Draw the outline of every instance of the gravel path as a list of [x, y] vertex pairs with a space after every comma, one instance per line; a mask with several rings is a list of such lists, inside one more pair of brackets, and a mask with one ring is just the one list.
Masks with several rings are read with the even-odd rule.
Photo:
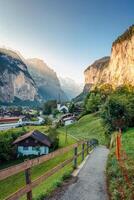
[[107, 157], [109, 152], [108, 149], [102, 146], [98, 146], [88, 158], [85, 164], [81, 170], [78, 176], [78, 181], [75, 183], [69, 186], [67, 190], [64, 194], [60, 199], [61, 200], [108, 200], [108, 198], [106, 190], [106, 183], [105, 170]]

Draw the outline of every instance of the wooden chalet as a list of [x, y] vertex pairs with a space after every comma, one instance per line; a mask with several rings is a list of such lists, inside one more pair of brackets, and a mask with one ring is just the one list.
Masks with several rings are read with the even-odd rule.
[[39, 155], [48, 154], [50, 149], [52, 145], [52, 143], [49, 137], [46, 135], [37, 130], [33, 130], [33, 131], [27, 133], [17, 138], [12, 144], [17, 146], [17, 150], [18, 156], [23, 155], [21, 156], [35, 155]]

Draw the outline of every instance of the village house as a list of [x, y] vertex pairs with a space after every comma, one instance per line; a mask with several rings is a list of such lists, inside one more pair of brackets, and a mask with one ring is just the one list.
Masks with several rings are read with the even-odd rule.
[[62, 125], [66, 125], [64, 126], [69, 125], [75, 122], [76, 120], [76, 118], [74, 114], [70, 113], [66, 114], [62, 116], [60, 121]]
[[64, 113], [68, 113], [69, 111], [68, 107], [66, 105], [58, 103], [57, 106], [57, 110], [60, 112]]
[[35, 155], [39, 155], [48, 154], [50, 150], [51, 146], [52, 148], [52, 143], [49, 137], [46, 135], [42, 133], [37, 130], [33, 130], [33, 131], [27, 133], [17, 138], [12, 144], [17, 146], [17, 152], [18, 156], [23, 155], [21, 156]]
[[18, 117], [0, 117], [0, 124], [14, 123], [17, 122], [22, 118]]

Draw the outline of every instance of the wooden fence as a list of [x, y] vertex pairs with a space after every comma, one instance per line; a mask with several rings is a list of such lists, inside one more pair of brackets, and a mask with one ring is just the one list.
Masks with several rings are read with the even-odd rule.
[[[22, 187], [14, 193], [7, 197], [6, 200], [16, 200], [20, 198], [22, 196], [26, 194], [27, 194], [27, 200], [32, 200], [32, 189], [39, 185], [49, 177], [51, 176], [67, 165], [73, 162], [73, 166], [76, 170], [78, 162], [77, 164], [77, 162], [78, 156], [82, 155], [82, 160], [84, 160], [85, 151], [88, 155], [89, 151], [89, 149], [88, 142], [86, 142], [82, 141], [84, 142], [79, 142], [77, 143], [64, 148], [62, 148], [51, 153], [47, 155], [42, 156], [34, 159], [28, 160], [20, 164], [7, 168], [3, 170], [0, 170], [0, 180], [6, 179], [6, 178], [16, 174], [20, 172], [24, 171], [26, 183], [27, 184], [23, 187]], [[54, 158], [70, 151], [72, 150], [74, 151], [74, 155], [70, 158], [59, 164], [36, 179], [32, 181], [31, 178], [31, 168], [44, 162]], [[81, 144], [82, 145], [82, 149], [79, 153], [78, 151], [78, 148]], [[86, 144], [86, 149], [85, 147]]]

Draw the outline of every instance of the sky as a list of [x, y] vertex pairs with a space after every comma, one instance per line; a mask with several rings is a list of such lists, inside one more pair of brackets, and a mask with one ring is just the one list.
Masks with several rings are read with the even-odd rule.
[[92, 62], [104, 56], [110, 55], [112, 42], [131, 25], [134, 24], [134, 0], [0, 0], [0, 46], [17, 50], [26, 58], [30, 58], [34, 57], [43, 59], [48, 65], [56, 71], [58, 75], [71, 78], [80, 83], [84, 80], [83, 72]]

